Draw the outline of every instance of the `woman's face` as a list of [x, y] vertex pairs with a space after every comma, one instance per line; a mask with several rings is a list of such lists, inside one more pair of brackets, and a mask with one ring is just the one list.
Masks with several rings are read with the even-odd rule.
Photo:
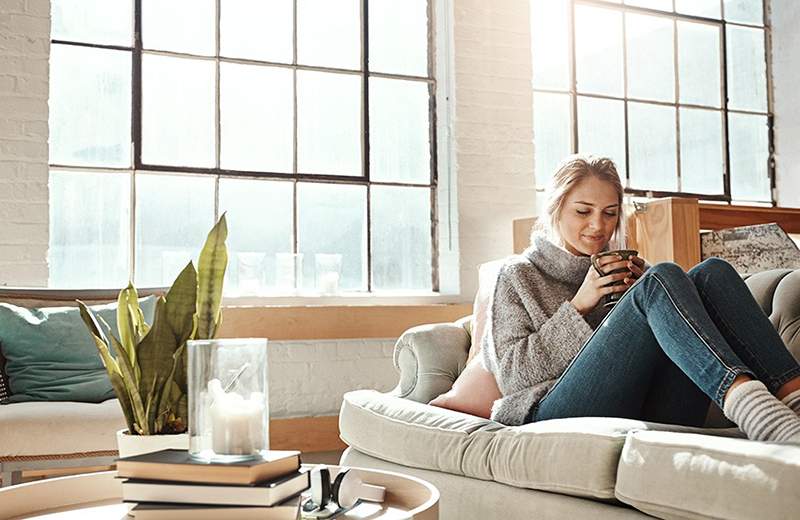
[[594, 176], [590, 176], [580, 182], [567, 194], [558, 219], [558, 230], [567, 250], [577, 256], [588, 256], [602, 251], [611, 239], [618, 222], [620, 210], [617, 193], [612, 184], [601, 180]]

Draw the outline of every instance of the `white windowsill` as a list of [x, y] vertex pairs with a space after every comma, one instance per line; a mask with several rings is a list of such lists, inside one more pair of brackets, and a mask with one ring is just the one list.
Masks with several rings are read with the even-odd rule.
[[301, 292], [293, 295], [286, 294], [268, 293], [254, 295], [250, 294], [226, 294], [223, 298], [222, 307], [297, 306], [383, 306], [453, 304], [469, 303], [457, 294], [444, 294], [432, 292], [384, 292], [371, 294], [362, 292], [342, 293], [334, 295], [322, 295], [310, 292], [306, 293]]

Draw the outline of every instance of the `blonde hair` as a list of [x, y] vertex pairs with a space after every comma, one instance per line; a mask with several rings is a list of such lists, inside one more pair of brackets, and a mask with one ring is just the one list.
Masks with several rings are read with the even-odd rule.
[[594, 177], [602, 181], [610, 183], [616, 192], [619, 206], [618, 221], [611, 242], [611, 248], [625, 248], [625, 220], [623, 212], [623, 198], [624, 192], [615, 163], [607, 157], [574, 154], [566, 157], [560, 164], [552, 178], [546, 192], [546, 202], [536, 225], [533, 230], [533, 234], [545, 233], [551, 241], [563, 246], [563, 239], [558, 230], [559, 219], [566, 197], [577, 184], [590, 177]]

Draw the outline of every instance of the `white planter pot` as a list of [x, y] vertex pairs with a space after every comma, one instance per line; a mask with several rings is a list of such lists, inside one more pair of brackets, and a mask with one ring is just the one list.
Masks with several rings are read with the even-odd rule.
[[189, 433], [165, 435], [129, 435], [127, 429], [117, 431], [116, 435], [119, 454], [119, 458], [143, 454], [166, 449], [171, 449], [188, 450], [189, 446]]

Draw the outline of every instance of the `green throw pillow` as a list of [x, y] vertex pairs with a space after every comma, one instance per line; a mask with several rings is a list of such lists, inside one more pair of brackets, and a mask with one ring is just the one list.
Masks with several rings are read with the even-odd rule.
[[[6, 368], [11, 395], [4, 403], [31, 401], [73, 401], [97, 403], [115, 397], [110, 381], [93, 340], [76, 307], [54, 307], [29, 309], [0, 302], [0, 348], [6, 360]], [[95, 313], [103, 318], [117, 336], [116, 302], [108, 304], [91, 306]], [[140, 299], [140, 306], [148, 324], [152, 323], [155, 310], [156, 296], [151, 296]]]

